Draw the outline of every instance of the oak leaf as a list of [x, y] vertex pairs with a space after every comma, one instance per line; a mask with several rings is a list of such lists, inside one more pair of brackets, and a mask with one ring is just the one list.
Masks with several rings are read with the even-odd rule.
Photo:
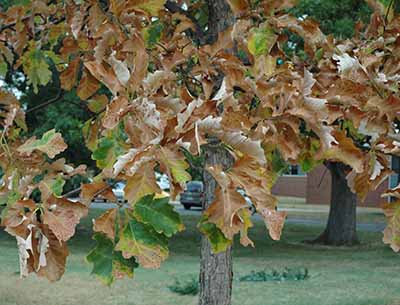
[[223, 189], [219, 187], [216, 192], [214, 201], [210, 205], [205, 212], [205, 214], [208, 218], [208, 221], [215, 224], [223, 233], [227, 239], [232, 240], [235, 234], [239, 232], [241, 228], [241, 221], [237, 221], [236, 217], [238, 212], [242, 209], [247, 208], [248, 206], [243, 196], [234, 188], [231, 185], [229, 188]]
[[121, 231], [120, 239], [116, 246], [115, 250], [121, 251], [124, 258], [129, 259], [133, 256], [143, 268], [159, 268], [161, 264], [167, 257], [169, 252], [167, 246], [167, 241], [165, 236], [156, 232], [151, 226], [141, 223], [132, 218]]
[[115, 238], [115, 233], [116, 221], [118, 212], [118, 208], [114, 208], [107, 211], [93, 221], [93, 231], [105, 234], [109, 239], [113, 241]]
[[115, 95], [119, 92], [123, 91], [123, 88], [120, 82], [114, 72], [114, 71], [107, 67], [102, 63], [99, 63], [95, 61], [90, 61], [84, 63], [85, 66], [96, 79], [101, 82]]
[[124, 189], [125, 197], [132, 206], [136, 204], [138, 200], [146, 195], [157, 193], [161, 193], [161, 189], [159, 187], [157, 183], [154, 171], [154, 162], [147, 162], [142, 165], [138, 170], [136, 174], [132, 176], [127, 178], [127, 183]]
[[96, 241], [96, 245], [87, 256], [86, 259], [89, 263], [93, 264], [92, 274], [94, 274], [103, 282], [107, 285], [111, 285], [116, 279], [120, 279], [126, 276], [132, 279], [134, 272], [134, 270], [138, 265], [133, 257], [128, 259], [123, 257], [121, 252], [114, 249], [115, 245], [105, 234], [97, 233], [92, 237]]
[[345, 132], [335, 131], [333, 135], [338, 144], [334, 145], [323, 154], [325, 158], [342, 162], [350, 166], [358, 173], [362, 173], [364, 169], [363, 158], [364, 160], [364, 155], [362, 151], [354, 145], [353, 140], [348, 138], [344, 133]]
[[207, 217], [203, 216], [200, 221], [198, 225], [199, 231], [205, 235], [208, 239], [211, 245], [211, 250], [212, 248], [213, 253], [217, 253], [224, 252], [231, 246], [232, 242], [232, 240], [227, 239], [220, 229], [213, 223], [209, 222]]
[[265, 223], [270, 235], [273, 240], [279, 240], [280, 238], [287, 213], [282, 211], [277, 211], [274, 209], [262, 208], [258, 210], [264, 219]]
[[69, 91], [76, 85], [77, 81], [80, 64], [80, 59], [81, 58], [77, 57], [75, 59], [70, 62], [68, 66], [60, 75], [61, 88], [67, 91]]
[[249, 6], [248, 1], [244, 0], [229, 0], [227, 1], [230, 6], [230, 7], [234, 14], [239, 14], [245, 12], [249, 9]]
[[119, 96], [114, 99], [107, 107], [105, 115], [103, 118], [102, 123], [103, 123], [103, 127], [107, 129], [112, 129], [116, 127], [120, 121], [122, 117], [127, 111], [128, 105], [128, 101], [127, 97], [123, 96]]
[[143, 223], [147, 224], [152, 226], [157, 233], [162, 233], [168, 237], [170, 237], [178, 232], [182, 231], [184, 228], [180, 215], [174, 211], [174, 207], [169, 203], [169, 197], [159, 198], [154, 198], [154, 195], [147, 195], [139, 200], [135, 205], [133, 211], [135, 218]]
[[32, 84], [35, 93], [38, 93], [38, 86], [41, 85], [43, 86], [50, 82], [52, 74], [50, 70], [49, 64], [47, 62], [45, 54], [39, 49], [31, 45], [30, 47], [24, 54], [21, 58], [22, 63], [24, 72], [28, 78], [28, 83]]
[[[186, 171], [189, 167], [189, 164], [185, 160], [184, 156], [179, 152], [171, 149], [167, 147], [160, 147], [157, 153], [157, 156], [161, 166], [161, 169], [166, 172], [170, 179], [170, 183], [174, 183], [178, 184], [182, 189], [186, 182], [191, 180], [190, 174]], [[172, 198], [175, 198], [175, 193], [174, 189], [171, 189], [171, 194]], [[171, 186], [174, 187], [174, 185]]]
[[160, 10], [162, 10], [166, 1], [167, 0], [130, 0], [129, 2], [129, 6], [135, 8], [145, 11], [152, 16], [158, 16]]
[[85, 69], [82, 77], [77, 88], [77, 94], [81, 100], [86, 100], [95, 94], [100, 88], [100, 84], [98, 80], [93, 76]]
[[[61, 278], [65, 271], [66, 265], [66, 260], [69, 253], [66, 242], [59, 240], [51, 230], [46, 226], [41, 226], [41, 231], [43, 235], [46, 239], [42, 238], [39, 241], [38, 247], [41, 251], [39, 254], [39, 258], [37, 263], [40, 267], [37, 272], [39, 276], [45, 276], [48, 280], [53, 282], [57, 281]], [[45, 259], [45, 264], [44, 266], [40, 264], [41, 253], [46, 249], [44, 253]], [[43, 253], [42, 256], [42, 263], [44, 263], [43, 260]], [[41, 243], [45, 243], [44, 245]]]
[[18, 152], [23, 153], [30, 155], [34, 150], [38, 150], [42, 152], [47, 154], [50, 158], [54, 158], [58, 154], [64, 151], [67, 147], [60, 133], [56, 133], [54, 129], [51, 130], [44, 133], [41, 139], [36, 139], [36, 137], [33, 137], [28, 140], [22, 145], [18, 148]]
[[384, 231], [383, 243], [390, 245], [392, 249], [396, 252], [400, 251], [400, 201], [396, 201], [391, 203], [387, 203], [383, 205], [383, 211], [387, 219], [387, 226]]
[[61, 241], [66, 241], [70, 239], [75, 233], [75, 227], [79, 222], [82, 217], [86, 216], [88, 212], [88, 208], [84, 205], [78, 202], [73, 202], [63, 198], [50, 197], [47, 201], [45, 205], [46, 209], [43, 215], [43, 223], [48, 225], [49, 229], [53, 232], [56, 238]]
[[117, 199], [112, 191], [112, 189], [110, 185], [103, 181], [99, 182], [97, 182], [86, 184], [82, 184], [81, 187], [81, 193], [80, 197], [81, 201], [84, 205], [88, 206], [91, 204], [92, 200], [96, 197], [100, 195], [105, 198], [112, 202], [117, 202]]
[[273, 29], [268, 26], [269, 25], [264, 24], [257, 28], [252, 30], [250, 36], [248, 40], [248, 48], [251, 54], [255, 56], [268, 55], [275, 44], [278, 36], [275, 33]]

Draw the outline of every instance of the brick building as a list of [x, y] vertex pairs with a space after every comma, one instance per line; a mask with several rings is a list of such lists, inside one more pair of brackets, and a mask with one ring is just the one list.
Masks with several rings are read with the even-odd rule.
[[[281, 196], [285, 196], [305, 198], [307, 203], [312, 204], [329, 204], [331, 195], [331, 176], [329, 170], [327, 170], [325, 166], [321, 165], [316, 168], [312, 171], [306, 174], [301, 171], [298, 166], [291, 166], [287, 174], [281, 176], [275, 185], [272, 190], [273, 194]], [[381, 193], [389, 187], [393, 187], [397, 185], [399, 181], [399, 175], [393, 175], [379, 186], [379, 187], [376, 191], [369, 193], [364, 203], [360, 204], [363, 206], [376, 206], [385, 199], [380, 198]], [[400, 163], [397, 159], [392, 164], [394, 168], [399, 167]]]

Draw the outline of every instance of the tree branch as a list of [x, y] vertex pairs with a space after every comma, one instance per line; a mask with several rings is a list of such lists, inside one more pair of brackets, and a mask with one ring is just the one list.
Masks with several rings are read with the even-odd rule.
[[62, 94], [62, 90], [60, 89], [56, 97], [47, 101], [32, 108], [27, 110], [26, 113], [27, 114], [31, 113], [46, 107], [51, 104], [55, 103], [60, 100], [63, 95]]
[[168, 0], [165, 4], [165, 8], [171, 12], [172, 13], [179, 13], [191, 20], [195, 27], [195, 33], [200, 43], [200, 44], [204, 43], [205, 34], [203, 30], [199, 24], [196, 18], [189, 12], [181, 8], [177, 3], [170, 0]]

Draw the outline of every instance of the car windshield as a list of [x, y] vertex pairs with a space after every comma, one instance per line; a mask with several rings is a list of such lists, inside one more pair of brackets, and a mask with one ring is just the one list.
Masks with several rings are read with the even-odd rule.
[[122, 189], [120, 190], [124, 189], [125, 185], [123, 182], [119, 182], [115, 184], [114, 189]]
[[202, 192], [203, 190], [203, 186], [202, 182], [189, 182], [187, 185], [187, 190], [191, 192]]

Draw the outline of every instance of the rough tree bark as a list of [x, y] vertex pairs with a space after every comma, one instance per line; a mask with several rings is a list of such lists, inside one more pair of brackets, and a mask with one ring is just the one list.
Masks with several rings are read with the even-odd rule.
[[218, 33], [222, 32], [234, 23], [234, 16], [230, 8], [228, 3], [224, 0], [207, 0], [208, 8], [208, 30], [207, 34], [208, 38], [208, 43], [212, 43], [216, 41], [218, 37]]
[[343, 245], [353, 245], [358, 243], [356, 228], [356, 213], [357, 197], [350, 189], [347, 184], [346, 175], [347, 167], [345, 164], [336, 162], [328, 162], [326, 165], [330, 172], [332, 177], [331, 190], [331, 196], [330, 209], [328, 221], [326, 228], [322, 234], [313, 243], [319, 243], [338, 246]]
[[[203, 235], [201, 245], [200, 278], [200, 290], [199, 305], [227, 305], [231, 304], [232, 279], [233, 278], [232, 267], [232, 258], [230, 246], [224, 253], [212, 254], [211, 245], [206, 236]], [[205, 160], [206, 167], [218, 164], [222, 165], [225, 170], [233, 165], [233, 159], [229, 152], [218, 143], [210, 143], [204, 146]], [[203, 203], [203, 211], [213, 202], [216, 185], [215, 179], [205, 170], [203, 176], [205, 191], [205, 200]]]
[[[213, 255], [208, 238], [202, 235], [201, 248], [200, 275], [200, 286], [199, 305], [231, 305], [232, 281], [233, 277], [232, 268], [232, 256], [230, 247], [224, 252]], [[212, 43], [216, 41], [218, 37], [218, 33], [224, 30], [233, 24], [234, 18], [229, 6], [225, 0], [207, 0], [209, 17], [207, 37], [207, 42]], [[214, 139], [210, 139], [209, 144], [204, 146], [205, 162], [205, 167], [220, 164], [226, 169], [233, 165], [233, 159], [229, 152], [221, 146], [219, 142]], [[205, 200], [203, 204], [203, 211], [213, 202], [216, 185], [216, 182], [208, 172], [204, 171], [203, 177], [205, 190]]]

